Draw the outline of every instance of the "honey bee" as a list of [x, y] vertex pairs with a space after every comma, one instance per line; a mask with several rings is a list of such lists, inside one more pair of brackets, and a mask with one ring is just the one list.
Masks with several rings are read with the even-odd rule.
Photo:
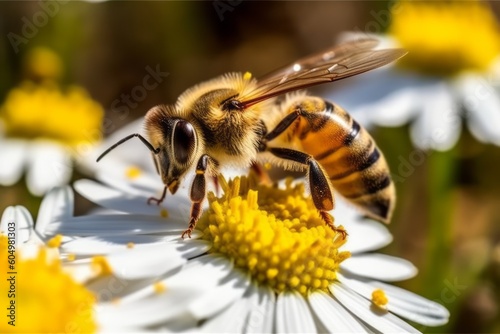
[[258, 80], [254, 79], [250, 74], [230, 73], [192, 87], [181, 94], [174, 105], [158, 105], [149, 110], [145, 117], [145, 127], [148, 139], [137, 133], [129, 135], [110, 147], [99, 156], [97, 162], [117, 146], [134, 137], [139, 138], [152, 153], [155, 165], [164, 185], [163, 192], [160, 198], [151, 197], [147, 202], [159, 204], [165, 199], [167, 191], [174, 194], [188, 172], [194, 167], [195, 175], [189, 192], [192, 204], [188, 228], [181, 234], [190, 237], [202, 212], [202, 204], [205, 198], [207, 178], [219, 175], [221, 166], [252, 167], [258, 169], [261, 163], [268, 162], [289, 169], [306, 170], [312, 200], [320, 215], [328, 226], [346, 236], [346, 232], [334, 226], [332, 218], [327, 212], [334, 209], [333, 189], [365, 212], [369, 216], [380, 221], [389, 222], [395, 204], [395, 190], [385, 158], [368, 132], [338, 105], [296, 90], [353, 76], [385, 65], [398, 59], [407, 53], [401, 49], [375, 49], [378, 43], [376, 39], [366, 38], [337, 45], [317, 54], [299, 60]]

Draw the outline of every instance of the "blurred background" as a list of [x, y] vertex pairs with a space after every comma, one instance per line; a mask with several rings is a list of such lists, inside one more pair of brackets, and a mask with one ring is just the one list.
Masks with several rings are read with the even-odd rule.
[[[173, 103], [179, 94], [192, 85], [230, 71], [249, 71], [256, 77], [335, 43], [340, 33], [348, 31], [385, 33], [390, 21], [390, 2], [382, 1], [219, 1], [179, 1], [69, 2], [1, 1], [0, 7], [0, 101], [5, 106], [12, 90], [28, 81], [41, 85], [49, 79], [64, 91], [66, 87], [77, 86], [86, 90], [86, 97], [98, 103], [104, 112], [97, 138], [108, 136], [125, 125], [143, 116], [148, 109], [159, 103]], [[500, 147], [481, 143], [464, 128], [458, 143], [451, 150], [444, 152], [427, 151], [402, 182], [397, 183], [398, 205], [389, 229], [394, 234], [394, 242], [383, 251], [410, 260], [420, 269], [418, 276], [399, 285], [445, 305], [452, 314], [449, 325], [437, 328], [417, 328], [426, 332], [500, 332]], [[370, 127], [371, 132], [395, 171], [415, 150], [409, 136], [408, 124], [396, 128]], [[28, 190], [24, 176], [13, 184], [0, 186], [0, 212], [9, 205], [25, 205], [36, 218], [41, 198]], [[30, 56], [39, 46], [50, 50], [60, 58], [35, 58]], [[83, 214], [91, 205], [78, 196], [76, 214]], [[437, 160], [446, 160], [442, 174], [432, 173]], [[72, 180], [92, 176], [78, 169], [70, 176]], [[335, 98], [335, 90], [345, 84], [341, 81], [332, 84], [328, 95]], [[496, 16], [500, 12], [500, 3], [492, 1], [489, 5]], [[13, 133], [4, 123], [0, 137], [7, 138]], [[77, 123], [68, 110], [63, 122]], [[48, 106], [42, 104], [39, 113], [43, 114]], [[450, 221], [438, 227], [440, 218]], [[0, 151], [6, 148], [4, 139], [0, 144]], [[0, 164], [10, 165], [5, 157]], [[445, 183], [440, 175], [447, 175]]]

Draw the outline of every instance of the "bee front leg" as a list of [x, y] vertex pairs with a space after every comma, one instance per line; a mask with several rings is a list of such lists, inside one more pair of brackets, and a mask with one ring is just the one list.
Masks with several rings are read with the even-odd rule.
[[185, 236], [191, 238], [191, 234], [195, 227], [197, 222], [201, 215], [202, 211], [202, 205], [205, 198], [206, 192], [206, 179], [205, 175], [211, 158], [205, 154], [200, 157], [198, 161], [196, 169], [196, 175], [193, 181], [191, 189], [190, 198], [192, 202], [190, 218], [188, 229], [183, 232], [181, 236], [184, 240]]
[[347, 233], [345, 230], [335, 227], [332, 219], [328, 212], [334, 208], [334, 200], [332, 192], [325, 173], [316, 160], [311, 155], [295, 150], [284, 148], [267, 148], [268, 151], [279, 158], [294, 161], [300, 163], [308, 167], [308, 175], [312, 199], [322, 218], [329, 227], [336, 232], [340, 232], [345, 240]]
[[165, 186], [162, 193], [161, 197], [159, 198], [152, 197], [148, 198], [147, 203], [148, 205], [152, 203], [150, 202], [156, 202], [156, 205], [158, 205], [163, 202], [164, 198], [165, 199], [168, 187], [166, 186]]

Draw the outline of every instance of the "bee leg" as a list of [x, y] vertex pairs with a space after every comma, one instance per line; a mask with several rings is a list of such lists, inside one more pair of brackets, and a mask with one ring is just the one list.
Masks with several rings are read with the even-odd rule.
[[183, 232], [181, 236], [184, 239], [186, 235], [187, 237], [191, 238], [191, 234], [195, 227], [197, 222], [201, 215], [202, 211], [202, 204], [205, 197], [206, 191], [206, 181], [205, 174], [208, 167], [210, 157], [205, 154], [200, 157], [198, 161], [196, 169], [196, 174], [192, 184], [190, 196], [192, 203], [190, 217], [190, 221], [188, 227], [188, 229]]
[[329, 227], [336, 232], [340, 232], [345, 240], [347, 233], [345, 230], [335, 227], [332, 219], [328, 212], [334, 208], [334, 200], [332, 192], [326, 176], [323, 170], [315, 159], [311, 155], [295, 150], [284, 148], [268, 148], [267, 150], [274, 155], [279, 158], [294, 161], [308, 166], [308, 175], [312, 199], [322, 218]]
[[252, 170], [256, 175], [260, 183], [269, 185], [272, 184], [271, 178], [269, 176], [263, 165], [257, 162], [252, 162], [251, 168]]
[[152, 203], [150, 202], [156, 202], [156, 205], [160, 205], [158, 204], [162, 203], [166, 196], [167, 190], [168, 189], [166, 185], [163, 190], [163, 192], [160, 198], [158, 198], [152, 197], [148, 198], [147, 203], [148, 205]]
[[212, 181], [215, 189], [215, 193], [218, 198], [220, 194], [220, 187], [219, 180], [217, 176], [212, 176]]
[[303, 113], [301, 109], [300, 108], [296, 110], [296, 111], [289, 114], [281, 120], [279, 124], [271, 131], [264, 136], [264, 140], [266, 141], [270, 141], [275, 138], [277, 137], [290, 127], [291, 124], [299, 118], [302, 114]]

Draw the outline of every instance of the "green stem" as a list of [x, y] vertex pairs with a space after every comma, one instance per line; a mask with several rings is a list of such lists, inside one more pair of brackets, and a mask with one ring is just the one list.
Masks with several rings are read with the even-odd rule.
[[451, 269], [452, 241], [452, 235], [453, 223], [452, 219], [453, 199], [453, 189], [457, 168], [454, 157], [454, 150], [444, 152], [430, 152], [428, 159], [428, 188], [429, 210], [429, 222], [428, 239], [426, 261], [423, 278], [424, 290], [429, 298], [439, 300], [444, 286]]

